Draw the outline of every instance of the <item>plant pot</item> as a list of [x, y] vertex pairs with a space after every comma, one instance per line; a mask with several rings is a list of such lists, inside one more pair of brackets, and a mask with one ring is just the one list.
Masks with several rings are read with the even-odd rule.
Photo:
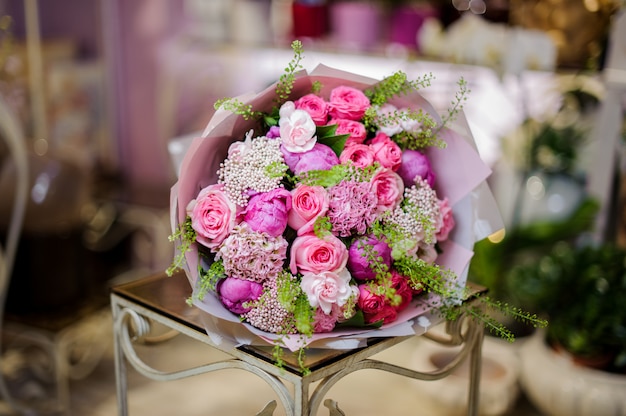
[[593, 369], [576, 364], [571, 356], [556, 351], [545, 343], [545, 331], [537, 331], [535, 335], [525, 343], [520, 350], [521, 366], [521, 386], [532, 403], [545, 414], [552, 416], [584, 416], [588, 415], [601, 416], [623, 415], [626, 408], [626, 376]]
[[383, 10], [379, 5], [370, 2], [350, 1], [341, 1], [331, 5], [330, 10], [330, 24], [331, 34], [333, 39], [339, 48], [347, 50], [360, 51], [372, 50], [381, 40], [384, 25]]
[[393, 11], [390, 20], [390, 26], [389, 30], [390, 42], [398, 44], [415, 49], [419, 49], [418, 33], [425, 21], [430, 18], [434, 18], [438, 16], [437, 10], [429, 6], [413, 6], [408, 5], [404, 6], [400, 6]]
[[325, 36], [328, 30], [328, 6], [325, 4], [315, 4], [311, 5], [295, 1], [292, 5], [293, 35], [295, 39], [306, 38], [319, 38]]

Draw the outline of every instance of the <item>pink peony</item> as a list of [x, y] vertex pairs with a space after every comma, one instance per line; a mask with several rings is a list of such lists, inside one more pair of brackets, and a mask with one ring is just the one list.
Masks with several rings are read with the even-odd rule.
[[192, 227], [197, 232], [197, 241], [215, 252], [232, 230], [236, 223], [237, 207], [226, 195], [222, 184], [215, 184], [208, 186], [200, 191], [196, 199], [190, 201], [186, 208], [187, 214], [191, 217]]
[[291, 208], [291, 193], [283, 188], [277, 188], [269, 192], [261, 193], [252, 196], [250, 199], [244, 213], [244, 221], [248, 223], [253, 230], [259, 232], [265, 232], [274, 237], [281, 235], [285, 230], [287, 226], [288, 214]]
[[299, 236], [313, 232], [315, 221], [320, 217], [325, 215], [328, 210], [329, 199], [326, 189], [320, 186], [311, 186], [300, 184], [291, 191], [292, 199], [292, 204], [291, 209], [288, 214], [288, 225], [296, 231]]
[[279, 113], [280, 117], [279, 121], [280, 135], [284, 147], [291, 152], [298, 153], [304, 152], [312, 149], [316, 142], [316, 126], [311, 117], [306, 111], [296, 109], [293, 102], [288, 101], [281, 106]]
[[277, 126], [271, 126], [265, 136], [269, 139], [279, 138], [280, 136], [280, 128]]
[[324, 271], [319, 273], [307, 272], [303, 274], [300, 286], [307, 296], [309, 303], [312, 307], [320, 307], [325, 314], [330, 314], [334, 305], [341, 307], [348, 301], [353, 292], [350, 283], [351, 277], [346, 268], [336, 271]]
[[418, 151], [407, 149], [402, 154], [402, 162], [399, 168], [396, 172], [402, 177], [406, 188], [415, 184], [415, 178], [419, 177], [425, 180], [432, 189], [435, 181], [435, 174], [432, 168], [429, 160], [426, 155]]
[[403, 199], [404, 185], [401, 177], [390, 169], [386, 168], [380, 168], [374, 175], [371, 180], [372, 185], [372, 189], [377, 198], [377, 212], [382, 212], [395, 209]]
[[334, 119], [329, 122], [330, 125], [336, 124], [337, 128], [335, 134], [340, 135], [349, 134], [349, 138], [346, 140], [345, 147], [355, 144], [362, 144], [365, 140], [367, 136], [367, 132], [364, 125], [360, 122], [351, 120], [343, 119]]
[[335, 272], [345, 268], [348, 258], [348, 252], [346, 247], [343, 242], [336, 237], [330, 234], [320, 238], [313, 234], [306, 234], [308, 235], [298, 236], [293, 242], [291, 249], [290, 269], [293, 274], [310, 272], [313, 273], [319, 273], [327, 271]]
[[334, 118], [353, 120], [360, 120], [370, 106], [370, 102], [363, 92], [355, 88], [346, 86], [340, 86], [333, 89], [331, 92], [329, 100], [329, 113], [333, 119]]
[[257, 282], [230, 277], [219, 281], [216, 287], [216, 291], [222, 304], [230, 311], [236, 314], [242, 314], [247, 312], [252, 308], [247, 303], [255, 301], [260, 297], [263, 291], [263, 285]]
[[455, 222], [452, 209], [449, 205], [448, 199], [444, 198], [443, 200], [440, 200], [440, 220], [438, 226], [438, 231], [435, 236], [436, 236], [437, 241], [441, 242], [447, 240], [451, 231], [455, 226]]
[[378, 259], [378, 263], [385, 265], [389, 271], [391, 267], [391, 247], [385, 242], [379, 240], [375, 237], [371, 235], [354, 239], [350, 246], [348, 251], [349, 255], [347, 265], [347, 267], [353, 278], [363, 281], [375, 279], [377, 273], [372, 269], [371, 264], [370, 257], [367, 257], [366, 252], [364, 245], [370, 246], [367, 253], [371, 253], [370, 256], [374, 255]]
[[349, 161], [353, 163], [353, 165], [357, 167], [364, 168], [373, 165], [375, 158], [374, 152], [372, 150], [369, 146], [362, 144], [353, 144], [344, 148], [339, 157], [340, 163], [345, 164]]
[[328, 112], [328, 108], [327, 104], [324, 99], [314, 94], [308, 94], [303, 96], [294, 102], [296, 109], [300, 109], [305, 111], [309, 114], [316, 125], [319, 126], [325, 125], [327, 122]]
[[375, 160], [379, 162], [382, 166], [397, 171], [402, 161], [402, 151], [399, 146], [384, 133], [378, 133], [372, 141], [371, 140], [370, 146], [373, 152], [374, 152]]
[[359, 308], [363, 311], [364, 317], [367, 324], [375, 323], [381, 321], [385, 324], [391, 323], [397, 319], [397, 309], [389, 303], [384, 294], [380, 295], [371, 290], [369, 284], [365, 283], [358, 286], [360, 292], [357, 304]]
[[328, 170], [339, 163], [339, 159], [332, 149], [324, 144], [316, 143], [311, 150], [300, 153], [293, 153], [289, 151], [282, 145], [281, 148], [285, 162], [291, 171], [296, 175], [298, 175], [311, 170]]

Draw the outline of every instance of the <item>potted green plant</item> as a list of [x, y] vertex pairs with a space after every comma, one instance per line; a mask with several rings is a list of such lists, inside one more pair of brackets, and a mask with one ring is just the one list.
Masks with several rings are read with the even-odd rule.
[[596, 246], [581, 247], [566, 243], [559, 243], [549, 253], [533, 264], [517, 268], [512, 275], [512, 286], [516, 287], [518, 295], [548, 318], [549, 323], [546, 331], [539, 331], [520, 349], [521, 367], [521, 384], [526, 394], [533, 403], [547, 415], [615, 415], [626, 407], [626, 344], [626, 250], [609, 243]]
[[599, 246], [576, 247], [566, 243], [560, 243], [548, 254], [535, 263], [516, 268], [511, 277], [512, 286], [517, 288], [518, 297], [524, 300], [524, 304], [532, 310], [548, 317], [549, 324], [545, 335], [547, 344], [556, 349], [565, 351], [570, 354], [577, 363], [612, 372], [626, 372], [626, 288], [626, 250], [607, 243]]

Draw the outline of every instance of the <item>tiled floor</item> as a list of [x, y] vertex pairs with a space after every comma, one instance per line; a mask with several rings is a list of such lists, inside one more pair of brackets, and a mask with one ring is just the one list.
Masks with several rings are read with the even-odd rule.
[[[218, 416], [256, 415], [273, 397], [273, 391], [254, 375], [238, 370], [224, 370], [187, 379], [167, 382], [149, 381], [130, 368], [128, 373], [129, 401], [129, 412], [131, 416], [158, 415]], [[455, 409], [450, 398], [443, 407], [437, 404], [438, 391], [433, 391], [431, 384], [377, 371], [364, 370], [351, 374], [332, 388], [328, 396], [338, 402], [340, 408], [348, 415], [370, 416], [384, 415], [441, 416], [465, 414]], [[84, 379], [71, 382], [71, 416], [111, 416], [117, 414], [112, 342], [109, 337], [106, 353], [92, 373]], [[172, 370], [203, 363], [225, 357], [222, 353], [182, 336], [176, 336], [167, 342], [157, 345], [140, 345], [137, 349], [145, 361], [163, 370]], [[415, 360], [427, 341], [416, 337], [382, 353], [375, 357], [400, 363]], [[522, 397], [514, 408], [503, 414], [509, 416], [540, 416]], [[329, 415], [328, 409], [320, 408], [318, 415]], [[273, 413], [277, 416], [286, 414], [279, 408]], [[59, 415], [53, 412], [39, 412], [40, 415]], [[487, 346], [484, 354], [492, 354]], [[0, 415], [6, 414], [0, 408]]]

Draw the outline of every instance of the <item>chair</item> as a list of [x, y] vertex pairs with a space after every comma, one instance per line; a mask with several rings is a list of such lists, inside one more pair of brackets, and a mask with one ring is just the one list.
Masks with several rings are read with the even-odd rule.
[[[0, 331], [4, 321], [4, 307], [17, 249], [26, 208], [29, 178], [28, 171], [28, 162], [24, 136], [23, 132], [12, 111], [0, 94], [0, 137], [7, 142], [9, 153], [15, 165], [15, 187], [8, 225], [6, 241], [0, 243]], [[11, 408], [24, 410], [14, 402], [9, 392], [2, 373], [0, 371], [0, 394]]]

